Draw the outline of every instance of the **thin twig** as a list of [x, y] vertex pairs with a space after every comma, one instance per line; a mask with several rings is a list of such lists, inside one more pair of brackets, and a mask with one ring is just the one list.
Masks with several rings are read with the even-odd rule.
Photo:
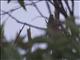
[[32, 39], [31, 36], [31, 30], [29, 26], [29, 29], [27, 29], [28, 40], [30, 41]]
[[34, 2], [32, 2], [33, 6], [34, 6], [41, 16], [42, 17], [47, 19], [47, 17], [46, 17], [42, 14], [37, 6]]
[[[22, 6], [15, 8], [16, 9], [12, 9], [9, 11], [5, 12], [1, 14], [0, 15], [4, 15], [8, 13], [6, 12], [11, 13], [23, 7], [20, 7]], [[30, 4], [25, 4], [25, 6], [33, 5], [33, 3], [28, 3]], [[37, 3], [39, 2], [34, 2], [34, 4]]]
[[25, 23], [20, 30], [16, 38], [14, 43], [16, 43], [17, 42], [20, 35], [22, 31], [25, 26]]
[[[46, 28], [38, 27], [27, 23], [20, 21], [14, 17], [9, 13], [7, 12], [8, 15], [18, 23], [21, 24], [25, 25], [24, 24], [31, 27], [42, 30], [46, 30]], [[5, 12], [4, 10], [3, 12]]]
[[[64, 8], [63, 7], [61, 0], [60, 1], [56, 0], [58, 1], [53, 0], [54, 2], [54, 3], [50, 1], [49, 2], [62, 14], [63, 14], [63, 15], [66, 19], [68, 16]], [[61, 6], [59, 6], [60, 3]]]
[[65, 3], [69, 11], [70, 15], [74, 15], [73, 14], [71, 10], [69, 5], [68, 0], [64, 0]]
[[46, 1], [46, 3], [48, 10], [49, 13], [52, 14], [51, 11], [50, 6], [48, 1]]

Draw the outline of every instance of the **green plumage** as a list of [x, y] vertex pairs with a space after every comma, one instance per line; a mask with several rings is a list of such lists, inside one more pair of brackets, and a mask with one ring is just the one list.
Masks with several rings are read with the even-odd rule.
[[64, 32], [64, 30], [63, 32], [60, 28], [59, 30], [59, 26], [60, 26], [58, 21], [56, 20], [54, 20], [53, 15], [50, 15], [49, 20], [47, 25], [49, 38], [50, 42], [50, 44], [51, 44], [57, 49], [63, 49], [63, 47], [67, 46], [67, 45], [70, 41], [66, 36]]

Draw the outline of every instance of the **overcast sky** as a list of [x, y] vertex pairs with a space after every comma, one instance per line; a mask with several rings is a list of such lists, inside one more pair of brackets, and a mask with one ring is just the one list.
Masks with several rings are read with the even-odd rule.
[[[11, 14], [19, 20], [24, 22], [28, 22], [27, 23], [37, 26], [46, 28], [44, 27], [46, 27], [46, 23], [44, 19], [44, 18], [39, 17], [41, 18], [37, 18], [35, 17], [40, 16], [36, 9], [32, 6], [26, 6], [27, 11], [24, 11], [22, 8], [17, 10], [12, 13]], [[5, 36], [8, 38], [6, 39], [11, 39], [15, 37], [16, 33], [19, 32], [20, 29], [22, 25], [17, 23], [17, 22], [10, 17], [6, 14], [7, 15], [2, 15], [1, 18], [1, 23], [4, 21], [6, 21], [5, 28]], [[8, 11], [14, 8], [19, 7], [19, 4], [15, 1], [13, 1], [8, 4], [7, 3], [6, 1], [1, 1], [1, 10], [3, 10], [7, 12]], [[44, 16], [48, 17], [49, 15], [48, 11], [46, 7], [46, 5], [44, 1], [43, 1], [39, 3], [37, 3], [37, 4], [40, 10]], [[75, 1], [75, 15], [79, 17], [80, 17], [80, 11], [79, 13], [80, 9], [80, 1]], [[31, 27], [32, 37], [37, 36], [43, 34], [44, 31], [39, 30], [32, 28]], [[23, 35], [27, 34], [26, 29], [27, 31], [28, 26], [26, 26], [22, 32], [21, 34]], [[78, 20], [77, 23], [80, 24], [80, 19], [76, 19]], [[34, 19], [35, 18], [37, 19]]]

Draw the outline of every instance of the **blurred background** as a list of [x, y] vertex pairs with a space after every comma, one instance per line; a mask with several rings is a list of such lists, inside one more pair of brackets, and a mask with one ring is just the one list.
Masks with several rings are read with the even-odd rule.
[[[1, 4], [0, 11], [0, 37], [1, 35], [0, 40], [1, 58], [1, 60], [22, 60], [20, 59], [25, 60], [65, 60], [65, 59], [69, 60], [73, 59], [75, 60], [80, 59], [79, 57], [80, 57], [80, 41], [79, 41], [79, 45], [77, 45], [74, 47], [79, 46], [76, 48], [73, 48], [72, 43], [72, 41], [70, 44], [67, 51], [65, 51], [54, 48], [53, 47], [54, 44], [50, 45], [51, 44], [50, 42], [49, 44], [50, 38], [47, 38], [45, 29], [49, 28], [48, 27], [47, 24], [49, 20], [48, 20], [50, 16], [50, 14], [56, 15], [55, 14], [55, 7], [51, 4], [56, 2], [53, 1], [55, 0], [51, 0], [52, 3], [51, 3], [48, 1], [27, 1], [22, 0], [21, 2], [21, 0], [15, 1], [10, 0], [6, 1], [2, 0], [4, 1], [1, 0], [0, 3]], [[80, 11], [79, 13], [80, 9], [80, 1], [77, 0], [77, 1], [74, 0], [74, 11], [75, 21], [76, 25], [80, 26]], [[69, 15], [67, 16], [70, 16], [70, 12], [67, 10], [69, 10], [66, 5], [64, 1], [65, 0], [61, 1], [67, 14]], [[75, 28], [74, 29], [75, 31], [73, 32], [78, 31], [75, 33], [76, 34], [70, 35], [74, 37], [73, 35], [79, 34], [80, 36], [80, 27], [79, 28], [79, 33], [78, 30]], [[65, 19], [64, 15], [60, 14], [60, 19], [61, 21], [65, 21], [66, 17]], [[70, 1], [68, 1], [68, 4], [71, 9], [72, 9], [72, 2]], [[78, 49], [79, 52], [75, 53], [77, 54], [72, 53], [72, 51], [78, 51], [75, 49]], [[62, 58], [52, 58], [54, 57], [58, 56], [57, 55], [62, 56]], [[58, 52], [60, 52], [56, 54], [55, 50]], [[71, 37], [71, 41], [72, 40], [74, 39]], [[78, 41], [80, 37], [79, 35], [79, 38], [77, 39]], [[60, 55], [59, 54], [61, 52], [63, 52]], [[54, 54], [51, 52], [55, 52]], [[71, 32], [73, 30], [72, 28]], [[61, 49], [63, 47], [62, 45]], [[31, 40], [33, 41], [28, 41]], [[24, 3], [22, 2], [24, 1]], [[75, 25], [73, 26], [75, 27]], [[48, 39], [49, 41], [47, 41]], [[49, 45], [49, 49], [48, 47]], [[44, 53], [45, 52], [47, 53]]]

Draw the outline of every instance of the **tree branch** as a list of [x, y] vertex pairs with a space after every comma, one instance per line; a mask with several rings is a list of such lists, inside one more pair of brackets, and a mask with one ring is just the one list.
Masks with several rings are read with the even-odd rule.
[[33, 5], [37, 10], [41, 16], [42, 17], [46, 19], [48, 18], [46, 17], [42, 14], [37, 6], [33, 1], [32, 3]]
[[22, 31], [25, 26], [25, 23], [20, 30], [16, 38], [14, 43], [16, 43], [17, 42], [20, 35]]
[[[12, 19], [14, 19], [17, 23], [25, 25], [38, 29], [42, 30], [46, 30], [46, 28], [38, 27], [27, 23], [20, 21], [11, 15], [10, 13], [6, 12]], [[4, 12], [6, 11], [1, 11]]]
[[[12, 9], [9, 11], [5, 12], [1, 14], [0, 15], [4, 15], [8, 13], [6, 12], [11, 13], [23, 7], [20, 7], [22, 6], [15, 8], [16, 9]], [[28, 3], [30, 4], [25, 4], [25, 6], [32, 5], [33, 5], [33, 4], [33, 3]], [[37, 3], [39, 2], [35, 2], [34, 1], [34, 5], [36, 3]]]
[[48, 1], [46, 1], [46, 3], [48, 10], [49, 13], [52, 14], [51, 11], [50, 6]]

